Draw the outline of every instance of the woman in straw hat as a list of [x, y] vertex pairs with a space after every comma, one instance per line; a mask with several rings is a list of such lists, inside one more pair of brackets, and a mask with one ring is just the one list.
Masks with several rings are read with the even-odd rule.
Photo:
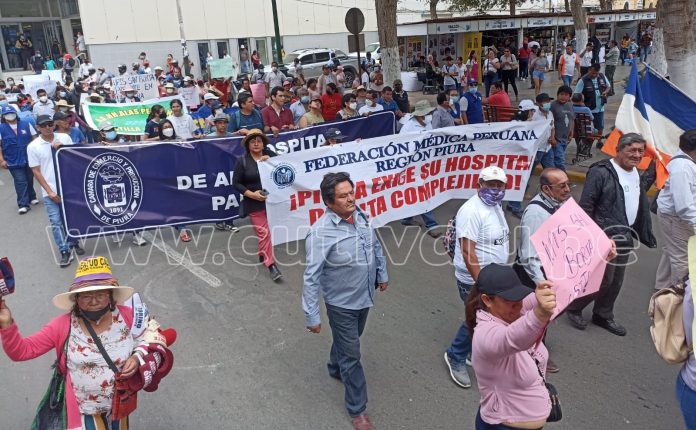
[[[116, 304], [130, 298], [133, 293], [133, 287], [120, 286], [112, 274], [108, 261], [103, 257], [91, 257], [80, 261], [75, 278], [68, 292], [56, 295], [53, 299], [53, 305], [68, 312], [53, 319], [38, 332], [26, 338], [21, 335], [8, 306], [0, 298], [0, 336], [4, 350], [12, 361], [23, 361], [33, 359], [55, 349], [58, 360], [58, 369], [65, 377], [65, 404], [68, 430], [99, 428], [119, 430], [128, 428], [128, 417], [115, 421], [111, 420], [112, 404], [116, 379], [126, 379], [135, 374], [140, 363], [134, 352], [135, 348], [142, 345], [131, 336], [133, 313], [131, 308]], [[99, 338], [113, 363], [119, 370], [118, 375], [114, 374], [92, 339], [90, 327]]]
[[262, 188], [259, 170], [257, 163], [264, 161], [277, 154], [268, 148], [269, 138], [259, 129], [252, 129], [246, 135], [242, 142], [246, 150], [245, 154], [238, 158], [233, 175], [233, 183], [238, 192], [244, 196], [240, 210], [248, 215], [253, 226], [254, 231], [259, 240], [259, 258], [269, 270], [272, 280], [277, 282], [281, 279], [282, 275], [276, 266], [266, 212], [266, 206], [267, 192]]

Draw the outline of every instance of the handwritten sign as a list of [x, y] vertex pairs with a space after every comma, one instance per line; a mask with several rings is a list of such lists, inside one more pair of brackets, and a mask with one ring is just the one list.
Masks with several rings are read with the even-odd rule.
[[153, 99], [159, 97], [158, 82], [153, 73], [148, 74], [140, 74], [111, 77], [113, 90], [116, 94], [117, 98], [123, 97], [123, 89], [130, 86], [136, 91], [136, 95], [141, 101]]
[[62, 71], [60, 70], [42, 70], [41, 75], [46, 77], [50, 80], [56, 81], [57, 82], [61, 84], [63, 83], [62, 75]]
[[556, 294], [556, 308], [552, 317], [555, 318], [561, 312], [575, 299], [598, 291], [606, 268], [606, 258], [612, 246], [611, 241], [606, 235], [575, 201], [571, 198], [555, 213], [530, 237], [543, 266], [547, 278], [553, 281]]
[[207, 64], [210, 70], [210, 74], [211, 78], [231, 78], [236, 79], [237, 75], [236, 67], [233, 59], [229, 58], [224, 58], [222, 59], [217, 59], [209, 60]]
[[37, 98], [36, 94], [39, 89], [43, 89], [46, 91], [49, 98], [53, 97], [55, 93], [57, 85], [57, 81], [51, 81], [48, 76], [42, 75], [25, 75], [22, 79], [24, 86], [24, 94], [30, 94], [35, 101]]
[[199, 105], [199, 92], [198, 87], [194, 86], [192, 87], [182, 87], [178, 89], [178, 93], [183, 99], [185, 104], [190, 108], [197, 108]]

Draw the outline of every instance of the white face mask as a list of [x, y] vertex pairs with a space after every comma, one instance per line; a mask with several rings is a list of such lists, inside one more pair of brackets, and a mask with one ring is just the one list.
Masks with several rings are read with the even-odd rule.
[[357, 103], [355, 102], [351, 102], [350, 104], [349, 102], [349, 107], [351, 110], [355, 110], [357, 107]]
[[162, 134], [167, 137], [172, 137], [174, 134], [174, 129], [172, 128], [162, 129]]
[[7, 114], [3, 117], [8, 121], [12, 122], [16, 120], [17, 116], [16, 114]]
[[48, 97], [46, 96], [40, 96], [39, 99], [40, 102], [45, 103], [48, 101]]

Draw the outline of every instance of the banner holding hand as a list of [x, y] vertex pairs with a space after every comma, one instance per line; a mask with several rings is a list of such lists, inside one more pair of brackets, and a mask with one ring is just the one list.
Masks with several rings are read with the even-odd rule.
[[15, 289], [15, 285], [14, 272], [9, 260], [7, 257], [2, 257], [0, 260], [0, 297], [9, 295], [13, 293]]
[[530, 238], [542, 263], [547, 278], [553, 281], [556, 294], [556, 309], [552, 317], [554, 320], [574, 299], [598, 292], [607, 263], [606, 259], [612, 247], [612, 242], [602, 230], [572, 198], [566, 202], [548, 219], [540, 227]]

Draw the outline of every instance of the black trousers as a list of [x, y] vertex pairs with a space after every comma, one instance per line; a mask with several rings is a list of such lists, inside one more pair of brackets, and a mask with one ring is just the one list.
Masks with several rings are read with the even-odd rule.
[[509, 95], [508, 86], [510, 83], [512, 87], [516, 96], [518, 96], [518, 90], [516, 84], [516, 80], [517, 70], [501, 70], [502, 80], [504, 85], [505, 93], [506, 91]]
[[615, 259], [607, 264], [603, 278], [598, 292], [587, 296], [581, 297], [573, 301], [567, 308], [568, 311], [575, 312], [581, 312], [590, 302], [594, 301], [593, 314], [604, 319], [614, 319], [613, 308], [622, 286], [624, 278], [626, 267], [630, 254], [619, 254]]

